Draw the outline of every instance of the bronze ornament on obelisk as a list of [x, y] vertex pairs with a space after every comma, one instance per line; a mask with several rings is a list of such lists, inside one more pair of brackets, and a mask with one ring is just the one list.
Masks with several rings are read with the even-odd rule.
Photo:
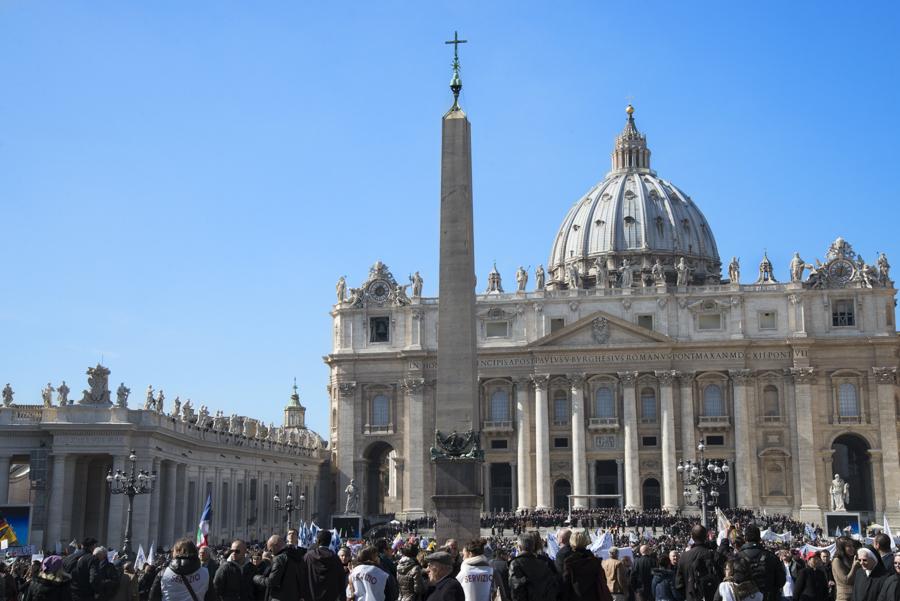
[[458, 45], [466, 42], [454, 34], [454, 46], [453, 76], [450, 87], [454, 97], [453, 105], [442, 120], [439, 304], [435, 436], [431, 457], [435, 470], [433, 502], [436, 514], [435, 534], [440, 544], [449, 538], [455, 538], [462, 544], [480, 535], [480, 513], [482, 505], [482, 473], [483, 457], [479, 437], [479, 400], [477, 388], [475, 293], [473, 215], [470, 123], [459, 105], [459, 96], [462, 86], [459, 70]]

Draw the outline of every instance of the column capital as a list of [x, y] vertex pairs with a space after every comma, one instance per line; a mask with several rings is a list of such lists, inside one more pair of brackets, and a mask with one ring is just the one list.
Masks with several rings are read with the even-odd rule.
[[417, 394], [421, 392], [424, 387], [425, 383], [424, 379], [419, 377], [409, 377], [402, 380], [400, 384], [404, 393], [409, 394]]
[[350, 397], [354, 394], [357, 384], [355, 381], [346, 381], [344, 382], [339, 382], [338, 385], [339, 395], [344, 398]]
[[629, 385], [634, 383], [637, 378], [638, 372], [634, 371], [625, 371], [623, 372], [618, 372], [618, 375], [623, 384]]
[[571, 374], [567, 374], [567, 378], [570, 386], [574, 391], [580, 390], [583, 385], [586, 378], [585, 374], [581, 373], [575, 373]]
[[734, 370], [729, 370], [729, 373], [735, 384], [743, 386], [749, 384], [754, 376], [754, 371], [749, 369], [736, 369]]
[[794, 367], [789, 369], [790, 374], [794, 379], [796, 384], [813, 384], [815, 381], [815, 368], [811, 367]]
[[873, 367], [872, 370], [878, 384], [887, 384], [892, 385], [896, 383], [897, 375], [897, 367]]
[[661, 385], [672, 385], [675, 379], [679, 378], [682, 374], [678, 371], [674, 370], [657, 370], [655, 374]]
[[530, 378], [536, 389], [542, 390], [546, 390], [549, 380], [549, 375], [539, 374], [534, 374]]
[[678, 371], [678, 377], [683, 384], [692, 384], [695, 379], [697, 375], [695, 371]]

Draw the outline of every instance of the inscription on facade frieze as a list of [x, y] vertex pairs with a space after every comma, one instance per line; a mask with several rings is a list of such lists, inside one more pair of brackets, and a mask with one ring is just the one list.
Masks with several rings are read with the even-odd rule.
[[110, 445], [122, 444], [126, 441], [124, 436], [104, 436], [89, 432], [84, 433], [68, 433], [65, 435], [58, 435], [54, 437], [54, 444], [99, 444], [112, 444]]

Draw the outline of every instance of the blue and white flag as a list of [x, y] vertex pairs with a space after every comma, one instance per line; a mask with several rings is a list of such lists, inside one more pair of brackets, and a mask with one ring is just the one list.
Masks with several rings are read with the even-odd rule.
[[151, 543], [147, 556], [147, 561], [151, 563], [154, 563], [155, 555], [155, 541]]
[[891, 528], [885, 512], [883, 515], [883, 533], [889, 537], [891, 541], [891, 551], [897, 551], [897, 545], [891, 530]]
[[335, 529], [331, 529], [332, 537], [330, 548], [333, 552], [337, 553], [341, 546], [341, 538], [338, 531]]
[[559, 550], [559, 545], [555, 533], [548, 533], [546, 539], [546, 550], [547, 554], [551, 559], [555, 560], [556, 557]]
[[804, 530], [807, 537], [814, 542], [817, 540], [817, 535], [814, 527], [811, 524], [807, 523], [804, 526]]
[[139, 547], [134, 563], [135, 572], [140, 572], [143, 568], [146, 563], [146, 558], [144, 550], [141, 544]]

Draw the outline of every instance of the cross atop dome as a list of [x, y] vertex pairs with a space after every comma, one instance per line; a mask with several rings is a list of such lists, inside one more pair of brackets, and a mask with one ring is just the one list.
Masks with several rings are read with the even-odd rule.
[[612, 156], [612, 171], [630, 171], [643, 170], [650, 173], [650, 151], [646, 143], [646, 138], [637, 128], [633, 116], [635, 108], [629, 103], [625, 110], [627, 117], [625, 126], [621, 134], [616, 139], [615, 146]]

